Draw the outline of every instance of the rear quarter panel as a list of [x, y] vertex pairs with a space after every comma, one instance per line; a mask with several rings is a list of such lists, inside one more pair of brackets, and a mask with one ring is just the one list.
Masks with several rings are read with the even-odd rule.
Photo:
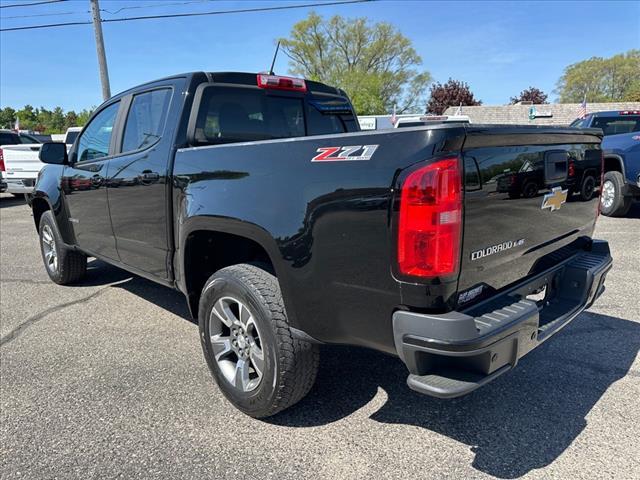
[[[462, 129], [419, 129], [409, 129], [312, 137], [182, 149], [177, 152], [174, 165], [174, 216], [179, 237], [178, 254], [190, 232], [204, 227], [250, 237], [262, 244], [271, 257], [282, 289], [288, 314], [293, 325], [321, 341], [357, 344], [394, 352], [390, 315], [400, 302], [399, 284], [392, 276], [393, 244], [390, 234], [390, 210], [394, 179], [399, 170], [450, 148], [450, 137], [465, 133]], [[321, 147], [379, 145], [370, 160], [344, 161], [311, 161]]]
[[636, 184], [640, 170], [640, 132], [633, 132], [628, 134], [612, 135], [604, 137], [602, 143], [602, 148], [605, 156], [615, 156], [621, 158], [623, 163], [623, 172], [628, 183]]

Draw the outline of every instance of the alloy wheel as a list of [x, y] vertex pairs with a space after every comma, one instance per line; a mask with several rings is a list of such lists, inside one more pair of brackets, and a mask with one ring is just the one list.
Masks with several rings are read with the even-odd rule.
[[607, 179], [604, 183], [602, 192], [601, 197], [601, 201], [603, 208], [610, 209], [613, 205], [615, 198], [615, 188], [614, 183]]
[[55, 242], [55, 238], [51, 229], [49, 225], [44, 225], [42, 232], [42, 241], [43, 249], [45, 260], [46, 267], [53, 273], [57, 272], [58, 268], [58, 256]]
[[263, 376], [265, 365], [264, 353], [259, 331], [252, 312], [242, 302], [235, 298], [227, 296], [217, 300], [212, 309], [209, 319], [209, 328], [211, 345], [215, 360], [224, 378], [232, 385], [243, 392], [250, 392], [257, 388]]

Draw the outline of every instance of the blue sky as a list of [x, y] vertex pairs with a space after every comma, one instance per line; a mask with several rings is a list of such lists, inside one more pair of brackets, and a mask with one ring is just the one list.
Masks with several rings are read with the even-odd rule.
[[[640, 1], [556, 2], [434, 2], [397, 0], [315, 8], [317, 12], [327, 16], [338, 14], [349, 17], [365, 16], [374, 21], [386, 21], [394, 24], [411, 40], [423, 60], [423, 66], [437, 81], [445, 81], [450, 77], [468, 82], [476, 96], [486, 104], [503, 104], [530, 84], [551, 93], [565, 66], [592, 56], [608, 56], [640, 47]], [[306, 17], [309, 9], [104, 24], [103, 28], [113, 94], [137, 84], [174, 73], [196, 70], [217, 71], [258, 71], [268, 69], [277, 37], [286, 36], [294, 23]], [[21, 107], [26, 104], [50, 108], [59, 105], [66, 109], [80, 109], [102, 103], [92, 26], [84, 25], [61, 28], [0, 33], [0, 106]], [[113, 12], [124, 7], [147, 6], [143, 8], [123, 10], [116, 14], [103, 13], [103, 19], [131, 16], [292, 4], [316, 3], [312, 0], [276, 1], [100, 0], [101, 8]], [[23, 25], [89, 20], [89, 0], [71, 0], [48, 5], [0, 9], [0, 25], [4, 28]], [[287, 59], [282, 54], [276, 64], [276, 73], [287, 73]], [[71, 15], [14, 18], [10, 16], [78, 12]], [[1, 0], [0, 5], [27, 3], [31, 0]]]

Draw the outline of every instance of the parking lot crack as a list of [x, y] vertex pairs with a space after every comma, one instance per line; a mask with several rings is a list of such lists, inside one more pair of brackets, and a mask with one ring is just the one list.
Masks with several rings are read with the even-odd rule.
[[30, 279], [10, 278], [11, 279], [2, 278], [2, 283], [18, 283], [39, 284], [50, 284], [52, 283], [48, 280], [34, 280]]
[[51, 307], [26, 319], [26, 320], [14, 328], [6, 335], [0, 339], [0, 347], [1, 347], [11, 342], [17, 338], [27, 329], [37, 323], [51, 314], [55, 313], [71, 306], [82, 304], [90, 301], [105, 292], [109, 287], [99, 290], [88, 296], [75, 300]]

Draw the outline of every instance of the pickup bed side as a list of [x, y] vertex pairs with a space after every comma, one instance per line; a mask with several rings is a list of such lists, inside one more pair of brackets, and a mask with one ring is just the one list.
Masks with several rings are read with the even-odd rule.
[[[395, 307], [402, 303], [402, 290], [391, 274], [394, 244], [390, 235], [391, 205], [395, 175], [401, 170], [436, 154], [456, 153], [452, 149], [461, 146], [464, 130], [458, 126], [438, 129], [403, 129], [401, 133], [383, 131], [180, 149], [175, 157], [174, 228], [179, 237], [178, 271], [180, 284], [191, 300], [193, 310], [200, 292], [216, 261], [224, 263], [228, 250], [222, 249], [212, 265], [189, 261], [203, 244], [200, 236], [208, 237], [206, 231], [222, 232], [252, 239], [267, 253], [279, 279], [290, 319], [295, 327], [324, 342], [359, 344], [390, 352], [395, 349], [389, 319]], [[369, 161], [311, 162], [319, 148], [346, 145], [379, 145]], [[444, 298], [454, 294], [454, 283], [434, 286], [432, 294], [421, 298], [422, 306], [444, 305]]]

